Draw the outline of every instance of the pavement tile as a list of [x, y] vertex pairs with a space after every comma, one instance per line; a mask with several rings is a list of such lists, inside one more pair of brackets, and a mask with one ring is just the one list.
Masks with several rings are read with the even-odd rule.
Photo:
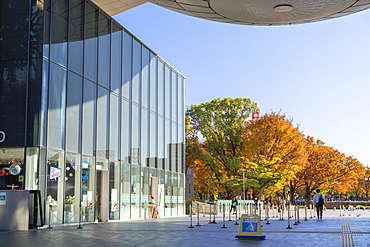
[[[263, 234], [266, 235], [266, 240], [261, 241], [243, 240], [235, 240], [239, 225], [235, 225], [235, 215], [232, 221], [228, 221], [228, 214], [224, 223], [222, 216], [218, 215], [216, 219], [217, 224], [209, 224], [209, 216], [199, 216], [199, 222], [201, 226], [197, 226], [197, 216], [192, 217], [192, 224], [194, 228], [189, 228], [190, 222], [190, 216], [170, 218], [125, 221], [121, 222], [98, 223], [84, 224], [82, 229], [77, 229], [77, 225], [53, 227], [52, 229], [43, 228], [37, 230], [0, 232], [0, 246], [12, 247], [35, 246], [65, 246], [69, 247], [80, 246], [95, 246], [99, 247], [110, 246], [191, 246], [225, 246], [229, 247], [236, 246], [266, 246], [271, 247], [278, 246], [333, 247], [344, 246], [342, 242], [342, 223], [349, 225], [351, 232], [345, 233], [352, 236], [353, 246], [360, 247], [370, 246], [370, 211], [362, 211], [359, 217], [353, 211], [349, 217], [349, 212], [345, 212], [345, 216], [339, 216], [340, 212], [327, 210], [324, 214], [323, 220], [311, 219], [305, 221], [303, 216], [300, 220], [300, 224], [294, 225], [295, 220], [290, 218], [290, 225], [292, 229], [286, 229], [289, 223], [287, 219], [281, 221], [276, 217], [269, 219], [270, 224], [266, 224], [266, 220], [261, 221]], [[224, 224], [228, 228], [221, 228]], [[300, 215], [304, 215], [303, 209]], [[263, 213], [261, 218], [265, 219]]]

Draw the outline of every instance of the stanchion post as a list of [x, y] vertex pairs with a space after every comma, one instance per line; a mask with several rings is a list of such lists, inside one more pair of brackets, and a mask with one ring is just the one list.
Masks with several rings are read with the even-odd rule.
[[300, 224], [301, 222], [300, 223], [299, 210], [299, 204], [297, 207], [297, 223]]
[[223, 204], [223, 226], [220, 228], [227, 228], [225, 225], [225, 216], [226, 212], [225, 211], [225, 206], [227, 205]]
[[238, 222], [238, 210], [236, 206], [236, 212], [235, 219], [236, 221], [234, 225], [239, 225]]
[[232, 205], [230, 203], [229, 206], [230, 204], [229, 215], [229, 220], [227, 221], [232, 221], [231, 218]]
[[83, 229], [83, 227], [81, 225], [82, 209], [82, 206], [80, 201], [79, 210], [80, 208], [79, 212], [80, 210], [79, 220], [79, 224], [77, 228], [78, 229]]
[[192, 205], [189, 205], [189, 210], [190, 224], [188, 228], [194, 228], [192, 224]]
[[312, 219], [313, 218], [312, 213], [312, 204], [309, 204], [310, 208], [310, 219]]
[[298, 225], [297, 218], [297, 205], [295, 205], [294, 210], [294, 217], [295, 221], [293, 225]]
[[200, 219], [199, 220], [200, 214], [199, 210], [200, 211], [199, 207], [199, 203], [197, 203], [197, 225], [195, 226], [201, 226], [199, 221]]
[[212, 224], [217, 224], [216, 219], [215, 221], [216, 215], [216, 203], [214, 203], [214, 205], [213, 210], [214, 208], [213, 215], [214, 216], [213, 219]]
[[267, 221], [266, 224], [270, 224], [269, 219], [269, 205], [267, 202], [266, 207], [266, 217]]
[[287, 225], [286, 229], [292, 229], [292, 227], [290, 225], [290, 204], [288, 207], [288, 227]]
[[211, 205], [209, 202], [209, 214], [210, 216], [208, 224], [211, 224], [212, 223], [211, 216], [212, 215], [211, 212]]
[[52, 209], [52, 205], [49, 204], [49, 224], [48, 229], [52, 229], [51, 224], [51, 217]]

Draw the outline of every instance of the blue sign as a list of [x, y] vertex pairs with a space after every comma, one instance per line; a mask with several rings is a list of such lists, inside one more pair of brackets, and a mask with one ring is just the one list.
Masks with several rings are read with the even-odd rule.
[[6, 205], [6, 193], [0, 193], [0, 205]]

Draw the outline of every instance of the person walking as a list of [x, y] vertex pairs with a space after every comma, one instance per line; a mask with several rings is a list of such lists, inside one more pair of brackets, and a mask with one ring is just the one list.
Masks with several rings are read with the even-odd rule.
[[320, 192], [320, 189], [318, 189], [317, 188], [316, 193], [313, 198], [313, 202], [316, 208], [318, 220], [322, 220], [322, 216], [324, 203], [325, 199], [324, 194], [323, 196]]
[[237, 196], [234, 196], [231, 202], [231, 206], [229, 214], [230, 212], [231, 214], [232, 210], [234, 210], [234, 214], [236, 214], [237, 210], [238, 201], [236, 197]]

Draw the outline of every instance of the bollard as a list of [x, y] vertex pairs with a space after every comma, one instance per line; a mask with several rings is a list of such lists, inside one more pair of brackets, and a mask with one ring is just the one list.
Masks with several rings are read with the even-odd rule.
[[301, 222], [300, 223], [299, 209], [299, 205], [297, 208], [297, 223], [300, 224]]
[[236, 206], [236, 214], [235, 219], [236, 221], [234, 225], [239, 225], [238, 222], [238, 210]]
[[333, 211], [336, 211], [336, 207], [333, 207]]
[[213, 219], [212, 224], [217, 224], [217, 223], [215, 219], [216, 215], [215, 217], [216, 213], [216, 203], [214, 203], [214, 208], [213, 217], [214, 215]]
[[225, 204], [223, 204], [223, 226], [220, 228], [227, 228], [225, 225]]
[[305, 217], [304, 221], [308, 221], [307, 212], [307, 205], [304, 206]]
[[297, 206], [295, 206], [294, 211], [294, 217], [295, 221], [293, 225], [298, 225], [297, 218]]
[[83, 229], [83, 227], [81, 225], [82, 209], [82, 206], [80, 202], [79, 208], [80, 208], [79, 212], [80, 210], [79, 220], [79, 224], [77, 228], [78, 229]]
[[342, 205], [339, 206], [340, 210], [340, 214], [339, 217], [343, 216], [342, 215]]
[[194, 228], [192, 225], [192, 205], [189, 205], [189, 212], [190, 222], [190, 226], [187, 228]]
[[197, 203], [197, 225], [195, 226], [201, 226], [199, 222], [199, 219], [200, 214], [199, 210], [200, 212], [199, 207], [199, 203]]
[[290, 205], [287, 207], [289, 207], [288, 210], [288, 227], [287, 225], [286, 229], [292, 229], [292, 227], [290, 225]]
[[312, 204], [310, 204], [310, 219], [312, 219], [313, 218], [312, 213]]

